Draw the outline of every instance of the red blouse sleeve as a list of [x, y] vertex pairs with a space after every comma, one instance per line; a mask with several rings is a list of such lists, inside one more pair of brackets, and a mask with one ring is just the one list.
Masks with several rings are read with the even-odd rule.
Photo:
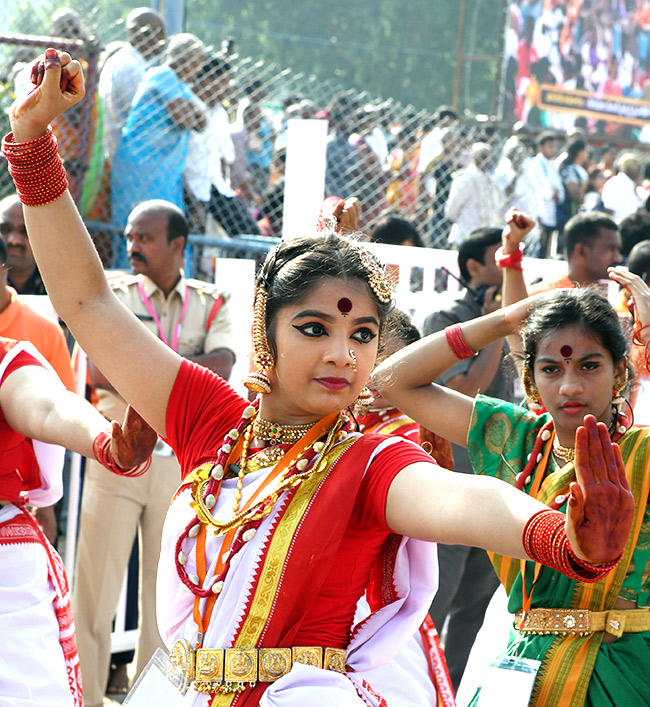
[[244, 408], [248, 404], [246, 400], [238, 395], [222, 378], [208, 369], [184, 358], [180, 368], [169, 399], [166, 414], [167, 441], [174, 450], [180, 463], [182, 478], [202, 462], [214, 458], [222, 443], [226, 433], [238, 425]]
[[389, 487], [396, 476], [405, 467], [417, 462], [423, 462], [436, 467], [438, 466], [426, 452], [417, 445], [397, 436], [389, 437], [382, 435], [367, 435], [365, 439], [370, 438], [386, 443], [372, 460], [361, 484], [355, 507], [362, 525], [366, 527], [378, 527], [385, 532], [392, 532], [386, 522], [386, 503]]
[[24, 366], [33, 365], [43, 367], [42, 363], [35, 357], [27, 352], [23, 351], [18, 354], [15, 357], [8, 365], [3, 374], [0, 384], [4, 381], [8, 374]]

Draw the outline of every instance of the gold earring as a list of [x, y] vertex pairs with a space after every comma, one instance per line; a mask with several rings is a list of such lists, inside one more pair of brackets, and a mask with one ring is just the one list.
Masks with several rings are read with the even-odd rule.
[[368, 387], [364, 387], [357, 398], [354, 403], [354, 407], [362, 414], [366, 414], [369, 408], [374, 401], [374, 397], [371, 391]]
[[528, 404], [529, 408], [536, 411], [541, 410], [543, 406], [539, 392], [531, 380], [528, 368], [525, 368], [522, 375], [522, 382], [526, 396], [528, 399]]
[[612, 394], [612, 406], [618, 407], [626, 403], [624, 396], [623, 398], [622, 392], [627, 385], [628, 379], [628, 374], [626, 368], [623, 381], [619, 383], [615, 384]]
[[257, 291], [255, 298], [252, 331], [253, 348], [254, 354], [253, 362], [258, 370], [243, 378], [242, 382], [246, 388], [256, 393], [267, 394], [271, 392], [271, 383], [267, 373], [274, 365], [274, 360], [268, 345], [265, 322], [267, 296], [265, 288], [261, 285]]

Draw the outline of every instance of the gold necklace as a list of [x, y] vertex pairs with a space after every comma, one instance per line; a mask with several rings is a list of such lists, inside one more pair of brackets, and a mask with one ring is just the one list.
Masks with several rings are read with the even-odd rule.
[[309, 423], [296, 425], [281, 425], [278, 423], [270, 422], [257, 416], [253, 424], [253, 436], [261, 440], [266, 441], [273, 445], [284, 443], [294, 443], [300, 440], [303, 435], [312, 427], [313, 423]]
[[[194, 481], [192, 488], [192, 496], [194, 500], [191, 504], [199, 520], [211, 527], [216, 535], [223, 534], [240, 525], [261, 519], [269, 515], [281, 493], [300, 484], [302, 480], [320, 472], [326, 464], [325, 458], [330, 449], [338, 441], [343, 441], [347, 435], [343, 428], [348, 421], [342, 414], [337, 419], [326, 432], [325, 442], [318, 440], [300, 450], [295, 460], [280, 475], [277, 487], [253, 506], [239, 511], [244, 476], [246, 472], [246, 461], [254, 424], [249, 424], [244, 434], [233, 513], [233, 517], [228, 521], [220, 522], [213, 517], [211, 510], [216, 503], [213, 496], [207, 504], [208, 499], [204, 497], [205, 490], [210, 481], [210, 476], [202, 481]], [[316, 461], [311, 468], [307, 469], [309, 462], [305, 457], [307, 454], [316, 456]], [[289, 476], [288, 475], [294, 465], [299, 472]]]
[[248, 459], [246, 473], [250, 473], [274, 464], [282, 458], [286, 452], [284, 448], [278, 445], [273, 445], [260, 450], [250, 455]]
[[558, 439], [556, 434], [553, 440], [553, 451], [554, 455], [566, 465], [568, 463], [574, 461], [575, 453], [574, 448], [565, 447], [559, 444]]
[[233, 510], [234, 517], [237, 515], [242, 495], [243, 481], [246, 471], [246, 463], [248, 454], [248, 450], [253, 436], [254, 422], [245, 429], [244, 437], [239, 465], [238, 477], [235, 495]]

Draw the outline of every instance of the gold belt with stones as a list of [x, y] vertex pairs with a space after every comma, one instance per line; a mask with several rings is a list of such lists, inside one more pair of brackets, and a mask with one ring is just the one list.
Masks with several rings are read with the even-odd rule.
[[518, 611], [515, 615], [515, 628], [520, 632], [526, 634], [561, 634], [587, 635], [594, 632], [603, 631], [617, 637], [621, 637], [625, 633], [650, 631], [650, 609], [615, 609], [597, 612], [584, 609], [564, 609], [536, 608], [529, 611], [525, 616], [524, 625], [520, 627], [523, 611]]
[[314, 647], [270, 648], [248, 649], [234, 648], [224, 649], [192, 648], [187, 640], [183, 639], [175, 642], [170, 655], [171, 668], [176, 678], [175, 682], [182, 691], [192, 686], [198, 692], [225, 694], [242, 692], [248, 684], [252, 686], [259, 682], [273, 682], [289, 673], [294, 663], [300, 663], [341, 673], [346, 671], [346, 652], [342, 649]]

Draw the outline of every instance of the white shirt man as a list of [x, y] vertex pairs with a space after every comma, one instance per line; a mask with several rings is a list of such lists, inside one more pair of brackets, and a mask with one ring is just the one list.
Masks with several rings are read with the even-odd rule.
[[235, 193], [224, 176], [223, 169], [223, 163], [229, 165], [233, 163], [235, 158], [235, 152], [230, 133], [230, 121], [226, 111], [220, 104], [210, 108], [204, 107], [207, 118], [207, 127], [203, 132], [192, 131], [190, 137], [189, 148], [184, 175], [188, 186], [199, 201], [206, 202], [210, 201], [211, 187], [214, 186], [220, 194], [229, 198], [234, 197]]
[[221, 103], [229, 89], [231, 70], [230, 63], [216, 55], [209, 58], [202, 67], [195, 83], [195, 89], [207, 117], [207, 126], [205, 130], [191, 132], [184, 173], [185, 180], [190, 191], [230, 237], [242, 234], [259, 235], [260, 231], [243, 202], [237, 196], [224, 175], [224, 166], [233, 164], [236, 156], [229, 117]]
[[503, 201], [503, 193], [496, 180], [487, 170], [491, 154], [491, 147], [484, 143], [476, 143], [472, 148], [473, 163], [458, 172], [454, 175], [445, 209], [445, 215], [453, 224], [449, 237], [450, 243], [457, 246], [472, 232], [476, 229], [500, 224], [502, 220], [501, 210]]
[[100, 75], [98, 89], [102, 102], [105, 117], [104, 126], [104, 145], [107, 156], [111, 159], [116, 151], [120, 141], [122, 128], [127, 119], [132, 100], [141, 82], [148, 67], [147, 63], [140, 53], [129, 43], [125, 43], [115, 54], [108, 58]]
[[527, 169], [528, 175], [539, 191], [543, 206], [540, 218], [542, 225], [549, 229], [553, 229], [557, 224], [557, 204], [564, 201], [564, 187], [558, 170], [553, 161], [556, 150], [556, 140], [553, 133], [542, 133], [538, 139], [538, 152], [528, 164]]
[[165, 26], [162, 17], [154, 10], [147, 8], [136, 8], [129, 13], [126, 23], [127, 40], [122, 47], [109, 57], [104, 64], [99, 78], [98, 89], [104, 113], [104, 146], [107, 157], [112, 160], [120, 141], [122, 129], [127, 120], [132, 101], [147, 69], [156, 64], [162, 53], [165, 36]]
[[618, 161], [618, 173], [606, 182], [602, 191], [602, 198], [605, 209], [611, 211], [613, 219], [618, 223], [627, 216], [636, 212], [642, 205], [642, 200], [637, 188], [637, 182], [640, 172], [639, 160], [631, 153], [625, 153]]

